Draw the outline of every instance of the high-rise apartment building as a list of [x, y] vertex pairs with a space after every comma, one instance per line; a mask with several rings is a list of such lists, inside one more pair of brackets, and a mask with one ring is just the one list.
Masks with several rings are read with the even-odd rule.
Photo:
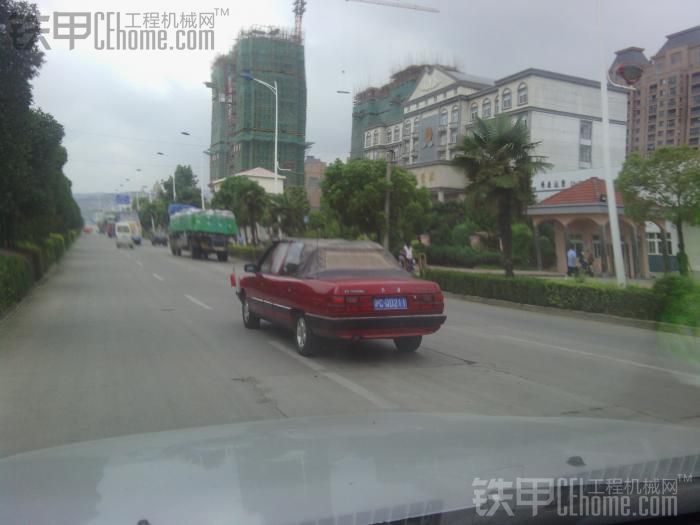
[[700, 140], [700, 25], [667, 36], [666, 42], [657, 53], [648, 60], [642, 48], [632, 47], [618, 51], [610, 70], [611, 77], [617, 82], [623, 82], [618, 70], [620, 66], [629, 64], [642, 66], [642, 77], [630, 91], [628, 99], [628, 119], [627, 152], [638, 152], [645, 155], [660, 147], [686, 145], [698, 148]]
[[210, 156], [210, 182], [261, 167], [274, 173], [275, 105], [275, 94], [268, 88], [249, 78], [253, 77], [271, 85], [277, 84], [279, 113], [278, 164], [286, 185], [304, 185], [304, 170], [306, 115], [306, 89], [304, 47], [300, 32], [273, 27], [255, 27], [240, 33], [236, 43], [230, 53], [217, 59], [213, 64], [211, 81], [207, 85], [212, 89], [212, 120]]

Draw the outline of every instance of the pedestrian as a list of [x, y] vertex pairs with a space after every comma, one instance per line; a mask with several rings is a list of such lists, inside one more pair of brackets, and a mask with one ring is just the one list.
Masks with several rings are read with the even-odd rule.
[[575, 249], [573, 245], [570, 245], [569, 249], [566, 255], [567, 257], [567, 277], [573, 276], [577, 274], [577, 254]]
[[411, 244], [409, 241], [406, 241], [404, 247], [404, 252], [408, 271], [412, 272], [414, 267], [414, 263]]

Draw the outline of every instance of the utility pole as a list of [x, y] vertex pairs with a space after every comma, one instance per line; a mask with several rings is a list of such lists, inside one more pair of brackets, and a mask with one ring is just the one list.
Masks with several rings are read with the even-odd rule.
[[389, 251], [390, 247], [389, 245], [390, 231], [390, 205], [391, 183], [393, 156], [393, 150], [386, 150], [386, 159], [387, 164], [386, 169], [386, 182], [387, 186], [385, 194], [385, 205], [384, 209], [385, 215], [385, 230], [383, 242], [384, 248]]

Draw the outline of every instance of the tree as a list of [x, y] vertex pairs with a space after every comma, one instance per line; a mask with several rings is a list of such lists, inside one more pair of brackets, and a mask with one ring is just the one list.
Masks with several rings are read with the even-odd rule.
[[[201, 206], [201, 191], [198, 185], [198, 181], [190, 165], [180, 165], [178, 164], [174, 172], [176, 197], [178, 203], [187, 204], [198, 207]], [[173, 187], [173, 176], [160, 182], [164, 189], [164, 197], [168, 203], [172, 203]]]
[[700, 152], [686, 146], [680, 147], [657, 149], [650, 158], [646, 159], [634, 153], [628, 157], [616, 182], [616, 188], [622, 195], [626, 215], [638, 222], [649, 220], [669, 220], [675, 225], [678, 236], [678, 254], [679, 270], [682, 275], [689, 275], [689, 265], [684, 242], [683, 223], [696, 224], [700, 218], [698, 215], [700, 207]]
[[274, 195], [271, 197], [268, 212], [272, 225], [279, 228], [285, 235], [292, 236], [303, 234], [306, 228], [304, 220], [308, 215], [310, 211], [310, 206], [305, 188], [298, 186], [286, 187], [282, 194]]
[[[353, 237], [363, 234], [379, 242], [382, 238], [385, 227], [384, 200], [387, 187], [386, 178], [386, 162], [362, 159], [352, 160], [346, 164], [339, 160], [327, 167], [321, 186], [322, 192], [322, 209], [340, 223], [342, 236]], [[415, 177], [401, 168], [395, 167], [392, 171], [390, 221], [391, 246], [395, 246], [427, 230], [430, 206], [428, 190], [417, 188]]]
[[530, 141], [529, 132], [525, 123], [518, 119], [514, 124], [508, 115], [502, 115], [494, 119], [486, 120], [477, 119], [471, 134], [465, 137], [458, 154], [453, 162], [464, 169], [468, 180], [467, 194], [479, 198], [478, 202], [488, 209], [494, 209], [502, 248], [502, 263], [506, 276], [513, 277], [512, 234], [512, 222], [522, 216], [526, 206], [534, 200], [531, 181], [533, 175], [550, 167], [544, 157], [533, 154], [539, 143]]
[[28, 141], [29, 113], [32, 101], [31, 80], [36, 76], [43, 61], [43, 53], [39, 50], [38, 43], [40, 32], [39, 14], [36, 5], [10, 0], [0, 0], [0, 178], [0, 246], [9, 246], [18, 238], [19, 213], [18, 200], [25, 187], [29, 169], [28, 165], [30, 148]]
[[[257, 234], [257, 224], [262, 220], [269, 203], [268, 197], [264, 190], [258, 183], [243, 176], [234, 176], [226, 179], [215, 194], [211, 204], [214, 208], [231, 210], [234, 214], [240, 228], [244, 228], [248, 225], [251, 229], [252, 244], [257, 244], [259, 240]], [[247, 231], [245, 234], [247, 239]]]

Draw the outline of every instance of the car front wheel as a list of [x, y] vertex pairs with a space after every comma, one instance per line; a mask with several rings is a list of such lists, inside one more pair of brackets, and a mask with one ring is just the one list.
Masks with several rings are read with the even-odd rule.
[[415, 352], [420, 346], [422, 342], [422, 336], [412, 336], [410, 337], [395, 338], [394, 343], [397, 349], [402, 352]]
[[242, 315], [244, 326], [249, 329], [256, 329], [260, 327], [260, 318], [253, 313], [250, 309], [249, 304], [245, 297], [242, 301]]
[[297, 351], [301, 356], [313, 356], [317, 349], [318, 349], [319, 339], [312, 331], [309, 326], [306, 318], [301, 314], [297, 319], [296, 324], [295, 339]]

